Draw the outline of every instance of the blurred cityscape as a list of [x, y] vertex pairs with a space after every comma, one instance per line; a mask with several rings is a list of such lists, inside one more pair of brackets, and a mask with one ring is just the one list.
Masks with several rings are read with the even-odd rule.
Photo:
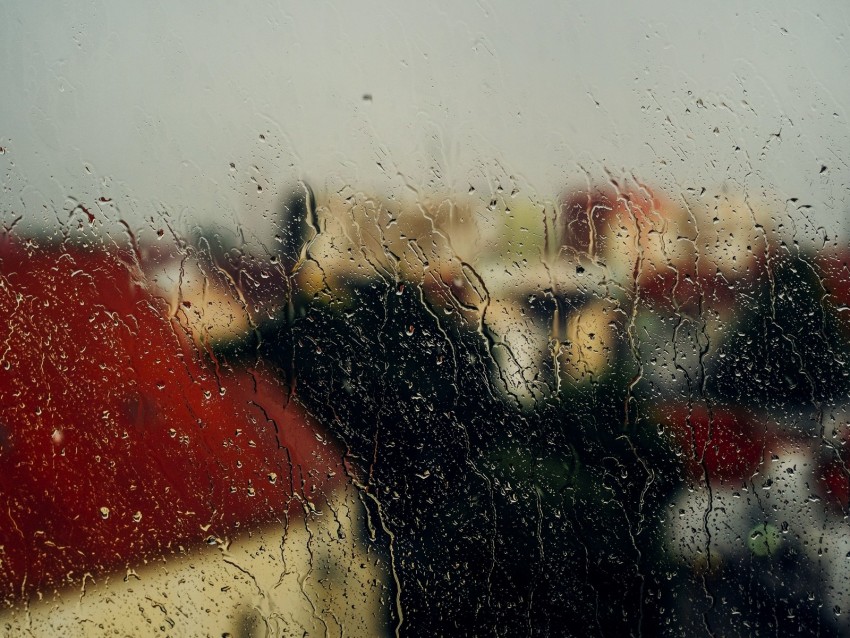
[[0, 530], [5, 630], [66, 633], [87, 624], [128, 632], [141, 622], [178, 635], [518, 635], [845, 634], [850, 631], [850, 536], [848, 532], [850, 397], [850, 250], [825, 232], [803, 245], [789, 226], [789, 203], [727, 187], [668, 192], [631, 175], [568, 186], [558, 198], [540, 200], [513, 186], [402, 199], [345, 189], [318, 193], [303, 181], [292, 186], [259, 249], [235, 234], [198, 226], [185, 235], [153, 217], [147, 234], [116, 232], [108, 198], [77, 204], [56, 232], [20, 233], [7, 224], [0, 238], [0, 302], [5, 350], [0, 361], [0, 484], [9, 521]]

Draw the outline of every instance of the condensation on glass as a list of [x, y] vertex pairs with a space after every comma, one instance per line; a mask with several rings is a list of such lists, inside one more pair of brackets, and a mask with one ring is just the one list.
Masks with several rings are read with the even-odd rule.
[[637, 8], [475, 5], [244, 7], [86, 4], [46, 9], [12, 2], [2, 23], [0, 131], [0, 628], [9, 635], [356, 636], [391, 635], [842, 635], [850, 631], [850, 408], [850, 251], [847, 226], [850, 143], [847, 35], [850, 12], [838, 2], [809, 7], [715, 3], [694, 9], [656, 2]]

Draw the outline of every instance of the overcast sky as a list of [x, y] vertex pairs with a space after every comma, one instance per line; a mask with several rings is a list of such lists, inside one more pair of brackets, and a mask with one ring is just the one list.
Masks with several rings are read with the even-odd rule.
[[5, 1], [0, 22], [0, 136], [4, 220], [22, 214], [29, 223], [53, 223], [55, 210], [69, 209], [68, 197], [93, 204], [99, 196], [113, 199], [104, 213], [142, 227], [144, 219], [165, 213], [177, 224], [214, 221], [223, 227], [254, 224], [279, 198], [280, 189], [298, 179], [309, 179], [319, 191], [349, 187], [408, 196], [416, 190], [447, 192], [493, 188], [513, 175], [518, 189], [541, 198], [554, 198], [566, 184], [629, 172], [666, 190], [728, 187], [781, 201], [795, 196], [811, 204], [808, 235], [819, 225], [845, 232], [850, 199], [850, 47], [847, 42], [850, 7], [847, 2], [487, 2], [268, 2], [252, 4], [228, 2], [33, 2]]

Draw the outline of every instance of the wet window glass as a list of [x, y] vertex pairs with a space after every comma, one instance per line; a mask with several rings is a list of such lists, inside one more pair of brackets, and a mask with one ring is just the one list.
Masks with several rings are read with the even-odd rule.
[[846, 635], [850, 630], [850, 244], [849, 9], [839, 2], [680, 5], [656, 0], [640, 6], [436, 2], [423, 5], [152, 3], [124, 6], [95, 2], [49, 6], [7, 2], [0, 32], [0, 432], [0, 628], [10, 635], [360, 636], [523, 635]]

